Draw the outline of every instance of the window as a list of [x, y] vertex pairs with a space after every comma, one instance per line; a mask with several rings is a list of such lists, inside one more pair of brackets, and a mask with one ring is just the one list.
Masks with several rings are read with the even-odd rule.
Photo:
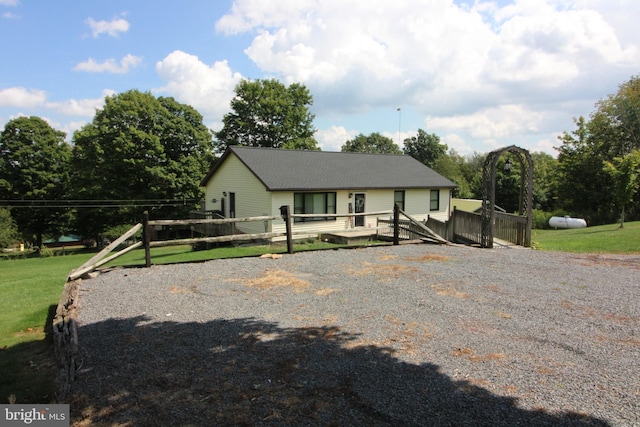
[[[294, 214], [336, 214], [336, 192], [328, 192], [326, 193], [294, 193]], [[294, 218], [294, 222], [323, 221], [336, 221], [335, 217], [331, 218], [321, 217], [310, 217], [306, 218]]]
[[439, 209], [439, 190], [431, 190], [430, 197], [430, 211], [438, 211]]
[[405, 210], [405, 191], [403, 190], [398, 190], [394, 192], [394, 204], [396, 204], [399, 206], [400, 210]]

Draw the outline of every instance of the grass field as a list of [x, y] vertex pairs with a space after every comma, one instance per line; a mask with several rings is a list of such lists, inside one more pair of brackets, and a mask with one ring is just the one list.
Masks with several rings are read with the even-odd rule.
[[[53, 396], [55, 372], [52, 355], [52, 340], [45, 327], [50, 324], [68, 274], [71, 270], [80, 266], [96, 253], [80, 250], [66, 252], [66, 256], [56, 256], [45, 258], [6, 259], [0, 258], [0, 373], [0, 402], [7, 403], [14, 398], [17, 403], [50, 403]], [[568, 230], [534, 230], [532, 239], [536, 249], [554, 251], [604, 253], [640, 253], [640, 222], [629, 222], [621, 230], [617, 224]], [[152, 249], [152, 263], [159, 264], [202, 261], [219, 258], [255, 256], [266, 253], [286, 253], [286, 246], [282, 245], [221, 248], [195, 252], [188, 246], [156, 248]], [[135, 250], [111, 262], [110, 266], [135, 265], [144, 265], [144, 250]], [[295, 245], [295, 251], [337, 248], [339, 246], [325, 243]]]
[[640, 221], [625, 223], [624, 227], [620, 229], [619, 224], [604, 225], [579, 229], [533, 230], [532, 239], [535, 248], [542, 250], [582, 253], [640, 253]]
[[18, 403], [49, 403], [54, 385], [55, 371], [52, 355], [52, 342], [50, 334], [44, 328], [50, 324], [69, 271], [85, 262], [92, 254], [79, 254], [46, 258], [0, 259], [0, 373], [0, 402], [7, 404], [13, 394]]

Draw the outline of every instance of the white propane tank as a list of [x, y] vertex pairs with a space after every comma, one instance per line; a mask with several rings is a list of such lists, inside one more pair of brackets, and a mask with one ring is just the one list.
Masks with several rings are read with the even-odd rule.
[[567, 216], [562, 217], [554, 216], [549, 219], [549, 225], [554, 228], [562, 228], [566, 229], [577, 228], [583, 228], [588, 226], [585, 220], [580, 218], [574, 218]]

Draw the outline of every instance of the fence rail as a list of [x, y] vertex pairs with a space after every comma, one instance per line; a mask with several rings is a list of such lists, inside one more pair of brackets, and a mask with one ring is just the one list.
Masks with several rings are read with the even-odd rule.
[[[457, 242], [476, 244], [481, 244], [482, 240], [482, 221], [481, 214], [462, 211], [454, 209], [453, 214], [447, 225], [451, 230], [450, 240]], [[497, 238], [519, 245], [527, 247], [531, 245], [530, 238], [527, 238], [527, 217], [499, 212], [495, 212], [495, 220], [493, 226], [493, 235]]]
[[[477, 244], [481, 244], [482, 226], [481, 215], [455, 209], [449, 221], [440, 221], [430, 217], [425, 221], [418, 221], [399, 209], [396, 204], [394, 210], [361, 213], [335, 214], [292, 214], [289, 206], [281, 207], [281, 216], [264, 216], [240, 218], [214, 218], [215, 215], [205, 215], [201, 218], [196, 218], [181, 220], [149, 220], [147, 211], [142, 224], [138, 224], [82, 266], [70, 273], [68, 280], [74, 280], [125, 253], [140, 246], [145, 246], [145, 265], [151, 266], [151, 248], [178, 245], [192, 245], [202, 243], [214, 243], [268, 239], [279, 237], [286, 237], [288, 253], [293, 253], [293, 236], [307, 236], [313, 231], [307, 230], [294, 232], [292, 225], [294, 218], [323, 217], [327, 218], [390, 215], [390, 219], [378, 218], [376, 230], [379, 236], [393, 239], [393, 244], [399, 244], [399, 240], [429, 240], [439, 243], [446, 243], [450, 241]], [[526, 236], [527, 218], [516, 215], [496, 213], [494, 236], [524, 246], [530, 245]], [[235, 233], [235, 223], [285, 221], [285, 232], [269, 232], [250, 234]], [[156, 227], [191, 226], [192, 237], [169, 240], [152, 240], [152, 230]], [[143, 231], [143, 241], [128, 247], [115, 254], [105, 258], [108, 253], [136, 233], [141, 227]], [[208, 226], [223, 227], [229, 232], [222, 235], [217, 234], [223, 229], [217, 227], [215, 235], [205, 235], [201, 237], [193, 237], [193, 231], [206, 230]]]
[[455, 242], [469, 243], [474, 244], [481, 244], [482, 228], [481, 229], [482, 223], [481, 215], [479, 214], [454, 209], [450, 224], [452, 224], [452, 237]]
[[519, 215], [508, 214], [500, 212], [495, 212], [494, 236], [500, 239], [517, 244], [517, 245], [530, 246], [530, 242], [526, 243], [526, 234], [527, 218]]
[[443, 238], [447, 240], [452, 241], [453, 239], [451, 235], [448, 221], [442, 221], [429, 216], [425, 224], [437, 234]]

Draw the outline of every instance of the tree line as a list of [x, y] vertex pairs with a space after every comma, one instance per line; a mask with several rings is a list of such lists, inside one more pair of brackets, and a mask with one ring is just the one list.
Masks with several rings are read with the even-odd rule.
[[[152, 218], [185, 218], [190, 210], [197, 210], [203, 193], [199, 183], [217, 157], [230, 145], [295, 149], [320, 150], [314, 134], [311, 94], [304, 85], [295, 83], [288, 86], [272, 79], [240, 82], [230, 103], [230, 112], [224, 115], [222, 130], [215, 132], [207, 128], [200, 113], [170, 97], [156, 97], [150, 93], [133, 90], [106, 97], [104, 107], [97, 110], [92, 121], [74, 133], [69, 144], [65, 134], [38, 117], [19, 117], [8, 121], [0, 135], [0, 248], [22, 239], [40, 247], [44, 237], [57, 237], [70, 230], [91, 238], [121, 234], [122, 228], [139, 221], [143, 211], [148, 210]], [[617, 92], [598, 102], [590, 118], [575, 118], [576, 129], [560, 135], [557, 159], [547, 153], [532, 153], [534, 164], [534, 208], [541, 212], [585, 217], [590, 224], [612, 223], [625, 217], [629, 220], [640, 219], [639, 167], [640, 157], [640, 77], [634, 77], [620, 85]], [[416, 135], [405, 139], [402, 148], [380, 133], [360, 134], [344, 143], [342, 151], [409, 155], [456, 183], [455, 197], [482, 198], [482, 170], [486, 154], [460, 155], [441, 142], [438, 135], [419, 129]], [[509, 160], [507, 154], [501, 157], [496, 178], [496, 202], [508, 212], [517, 212], [519, 197], [519, 163], [514, 161], [510, 172], [500, 166]]]

